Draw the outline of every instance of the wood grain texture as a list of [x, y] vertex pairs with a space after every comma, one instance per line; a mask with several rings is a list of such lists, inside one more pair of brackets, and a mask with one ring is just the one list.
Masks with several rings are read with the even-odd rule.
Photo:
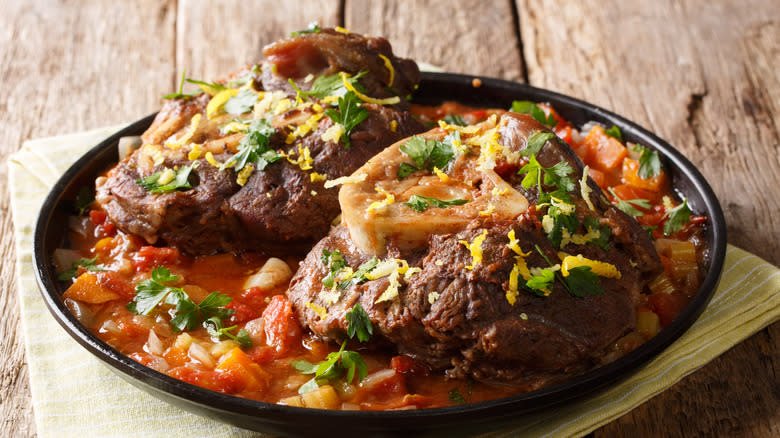
[[514, 20], [512, 1], [493, 1], [486, 3], [480, 0], [461, 0], [444, 2], [432, 0], [397, 1], [387, 0], [366, 2], [357, 0], [346, 0], [344, 12], [346, 26], [350, 31], [386, 37], [391, 43], [395, 54], [432, 64], [451, 72], [483, 75], [518, 81], [524, 77], [519, 41]]
[[340, 25], [340, 0], [322, 0], [303, 2], [283, 2], [268, 0], [235, 0], [216, 2], [204, 0], [181, 0], [178, 10], [176, 56], [178, 76], [184, 68], [190, 77], [212, 80], [234, 71], [241, 66], [255, 63], [262, 59], [262, 47], [297, 30], [304, 29], [313, 21], [331, 27]]
[[[166, 90], [172, 82], [175, 16], [172, 1], [103, 2], [95, 0], [74, 2], [32, 1], [3, 3], [0, 15], [0, 82], [6, 84], [0, 104], [0, 180], [7, 181], [7, 158], [27, 139], [79, 131], [136, 119], [155, 110], [159, 104], [160, 90]], [[0, 261], [0, 358], [0, 414], [2, 435], [19, 437], [34, 436], [35, 430], [19, 315], [14, 263], [15, 253], [8, 192], [4, 187], [0, 192]]]
[[[777, 73], [780, 69], [780, 3], [759, 1], [683, 2], [668, 1], [635, 3], [615, 1], [568, 2], [564, 7], [544, 1], [518, 0], [519, 22], [530, 84], [566, 93], [592, 102], [639, 122], [669, 141], [695, 163], [713, 187], [725, 211], [730, 242], [775, 263], [780, 263], [780, 198], [775, 187], [780, 186], [779, 134], [776, 120], [780, 120]], [[597, 431], [595, 437], [628, 436], [780, 436], [780, 398], [778, 383], [780, 324], [774, 324], [629, 414]]]

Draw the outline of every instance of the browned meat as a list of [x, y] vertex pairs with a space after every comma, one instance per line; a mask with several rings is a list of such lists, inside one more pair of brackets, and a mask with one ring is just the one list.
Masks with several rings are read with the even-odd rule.
[[[591, 243], [568, 243], [556, 248], [543, 230], [536, 214], [538, 193], [523, 189], [516, 171], [524, 161], [512, 153], [523, 150], [531, 133], [545, 130], [535, 120], [522, 115], [506, 114], [491, 126], [500, 134], [498, 142], [507, 150], [501, 168], [516, 166], [505, 177], [512, 187], [527, 196], [532, 208], [510, 218], [499, 215], [477, 215], [457, 232], [431, 230], [425, 245], [410, 246], [403, 229], [389, 235], [380, 263], [395, 259], [401, 267], [404, 261], [420, 273], [398, 276], [398, 295], [389, 300], [382, 300], [393, 280], [387, 275], [361, 282], [355, 280], [342, 290], [327, 288], [322, 282], [330, 271], [320, 258], [324, 251], [339, 250], [348, 266], [354, 270], [376, 255], [355, 244], [353, 230], [341, 225], [316, 245], [299, 268], [287, 293], [301, 322], [323, 338], [339, 340], [346, 338], [346, 313], [359, 301], [375, 326], [374, 340], [378, 345], [393, 344], [400, 353], [411, 355], [435, 369], [444, 369], [450, 377], [469, 377], [486, 381], [498, 381], [531, 390], [566, 379], [599, 363], [608, 349], [636, 325], [635, 305], [646, 277], [659, 271], [661, 264], [648, 236], [634, 220], [607, 203], [596, 184], [591, 184], [594, 212], [585, 203], [578, 186], [569, 193], [579, 218], [591, 216], [611, 227], [608, 249]], [[549, 296], [540, 296], [530, 290], [519, 289], [513, 305], [508, 298], [511, 278], [518, 254], [509, 247], [511, 230], [524, 254], [523, 260], [530, 269], [550, 267], [545, 258], [560, 263], [558, 251], [612, 264], [622, 275], [618, 278], [598, 277], [598, 284], [605, 293], [574, 297], [559, 280], [552, 283]], [[536, 156], [541, 165], [551, 167], [562, 160], [571, 163], [573, 180], [581, 178], [582, 166], [565, 143], [551, 139]], [[461, 192], [473, 202], [495, 188], [474, 179], [473, 193]], [[449, 168], [450, 177], [468, 174], [468, 159]], [[482, 235], [480, 263], [465, 244], [475, 242]], [[385, 170], [386, 175], [395, 176], [397, 161]], [[373, 175], [368, 164], [355, 173], [366, 172], [370, 181]], [[397, 206], [408, 192], [394, 192]], [[450, 218], [458, 215], [442, 208], [440, 214]], [[351, 186], [342, 188], [342, 205], [345, 192], [358, 190]], [[443, 135], [432, 131], [425, 136], [442, 139]], [[450, 192], [458, 190], [453, 181], [448, 182]], [[318, 305], [328, 310], [326, 314], [314, 311]], [[420, 178], [421, 184], [432, 184], [430, 179]], [[396, 144], [382, 154], [391, 154]], [[418, 226], [406, 221], [406, 228]], [[407, 216], [416, 214], [408, 209]]]
[[[265, 47], [263, 52], [268, 62], [269, 66], [263, 68], [262, 82], [265, 89], [295, 91], [288, 82], [288, 78], [292, 78], [301, 89], [310, 90], [311, 83], [303, 80], [310, 74], [316, 77], [343, 72], [353, 75], [363, 72], [367, 72], [359, 81], [366, 89], [367, 95], [380, 98], [394, 96], [402, 96], [401, 102], [406, 103], [404, 97], [411, 93], [420, 79], [420, 73], [415, 61], [399, 58], [393, 55], [390, 43], [384, 38], [369, 38], [354, 33], [344, 34], [331, 29], [324, 29], [320, 32], [301, 35], [275, 42]], [[392, 72], [388, 68], [383, 57], [392, 63]]]
[[[271, 251], [276, 254], [305, 252], [318, 239], [326, 234], [331, 222], [339, 213], [337, 188], [324, 189], [324, 180], [348, 175], [388, 145], [425, 128], [407, 112], [384, 106], [360, 102], [369, 115], [351, 130], [349, 149], [338, 136], [325, 135], [334, 123], [322, 110], [336, 105], [335, 98], [327, 101], [296, 102], [296, 93], [280, 75], [271, 74], [267, 83], [259, 84], [252, 79], [257, 69], [244, 68], [219, 83], [230, 88], [232, 83], [248, 77], [257, 103], [237, 115], [206, 107], [219, 90], [189, 98], [168, 100], [143, 138], [144, 145], [97, 181], [96, 199], [119, 229], [142, 236], [150, 243], [162, 243], [192, 254], [253, 250]], [[377, 88], [380, 82], [389, 81], [388, 70], [377, 55], [384, 54], [393, 62], [395, 74], [394, 85], [407, 94], [420, 77], [415, 62], [394, 57], [386, 40], [324, 30], [320, 34], [304, 35], [284, 40], [268, 47], [269, 63], [276, 63], [275, 72], [290, 72], [285, 63], [298, 65], [308, 74], [320, 75], [346, 71], [352, 74], [367, 71], [359, 82], [374, 96], [387, 96], [387, 90]], [[264, 167], [242, 175], [235, 167], [218, 168], [243, 147], [241, 143], [250, 120], [268, 119], [276, 131], [269, 139], [268, 149], [281, 152], [282, 158]], [[180, 168], [194, 164], [189, 180], [192, 188], [156, 194], [146, 190], [135, 181], [158, 172]], [[317, 70], [312, 67], [313, 57], [325, 59], [329, 67]], [[226, 126], [237, 123], [245, 127], [225, 133]], [[234, 85], [234, 95], [247, 92], [239, 89]]]

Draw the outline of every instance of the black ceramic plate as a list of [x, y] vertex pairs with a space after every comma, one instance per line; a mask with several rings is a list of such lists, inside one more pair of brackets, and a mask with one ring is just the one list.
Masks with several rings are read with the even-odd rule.
[[282, 406], [221, 394], [182, 382], [147, 368], [118, 352], [84, 328], [64, 306], [51, 258], [55, 249], [61, 246], [66, 232], [66, 219], [72, 210], [72, 201], [80, 187], [93, 184], [96, 176], [118, 161], [117, 144], [120, 137], [141, 134], [151, 123], [153, 116], [142, 119], [117, 133], [95, 147], [73, 165], [54, 186], [42, 207], [36, 226], [34, 241], [34, 260], [38, 282], [47, 305], [54, 316], [72, 337], [130, 383], [166, 401], [192, 412], [246, 428], [280, 435], [303, 436], [330, 435], [339, 430], [348, 430], [363, 436], [382, 436], [423, 435], [446, 436], [471, 434], [510, 426], [516, 423], [518, 414], [564, 403], [613, 385], [661, 352], [687, 330], [707, 305], [718, 283], [726, 250], [726, 229], [722, 211], [712, 190], [696, 168], [671, 146], [650, 132], [619, 116], [583, 101], [521, 84], [481, 77], [482, 85], [478, 89], [472, 86], [472, 76], [425, 73], [413, 101], [431, 105], [449, 99], [476, 106], [508, 108], [513, 100], [549, 101], [560, 115], [577, 126], [592, 121], [619, 126], [626, 141], [639, 143], [658, 150], [678, 192], [687, 197], [693, 213], [708, 216], [706, 239], [709, 248], [706, 259], [707, 274], [696, 297], [677, 319], [654, 338], [631, 353], [605, 366], [598, 368], [564, 383], [516, 396], [478, 403], [435, 409], [384, 412], [330, 411]]

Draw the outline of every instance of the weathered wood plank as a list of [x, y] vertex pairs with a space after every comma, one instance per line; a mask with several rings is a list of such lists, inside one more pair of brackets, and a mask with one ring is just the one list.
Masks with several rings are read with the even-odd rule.
[[319, 0], [305, 3], [305, 7], [298, 2], [283, 2], [268, 0], [236, 0], [216, 2], [203, 0], [184, 0], [179, 2], [178, 14], [176, 55], [178, 75], [186, 68], [188, 76], [211, 80], [231, 72], [246, 64], [250, 64], [262, 60], [262, 47], [296, 30], [308, 28], [309, 23], [316, 21], [323, 26], [340, 26], [340, 0]]
[[421, 0], [398, 2], [385, 0], [368, 2], [347, 0], [345, 4], [345, 24], [349, 30], [365, 34], [385, 37], [391, 42], [395, 54], [433, 64], [451, 72], [486, 75], [511, 80], [522, 81], [524, 74], [511, 1], [495, 1], [489, 3], [490, 7], [480, 0], [463, 0], [444, 2], [429, 0]]
[[[715, 190], [726, 213], [730, 242], [753, 252], [776, 264], [780, 263], [780, 198], [771, 194], [780, 184], [779, 134], [776, 120], [780, 119], [777, 72], [780, 66], [780, 4], [760, 1], [686, 2], [669, 1], [646, 3], [584, 1], [560, 5], [538, 0], [518, 0], [518, 12], [529, 83], [586, 99], [641, 123], [671, 142], [699, 167]], [[617, 421], [597, 431], [596, 436], [777, 436], [780, 432], [778, 413], [777, 372], [780, 362], [777, 352], [780, 324], [775, 324], [743, 343], [657, 397]]]
[[[7, 181], [7, 157], [18, 149], [22, 141], [32, 138], [66, 133], [134, 120], [155, 110], [159, 103], [160, 90], [166, 90], [172, 81], [175, 13], [173, 1], [102, 2], [98, 1], [67, 2], [28, 1], [24, 2], [4, 2], [0, 16], [0, 82], [6, 85], [0, 105], [0, 181]], [[15, 254], [8, 191], [0, 189], [0, 261], [0, 333], [0, 406], [1, 430], [18, 437], [34, 436], [35, 430], [19, 315], [14, 266]]]

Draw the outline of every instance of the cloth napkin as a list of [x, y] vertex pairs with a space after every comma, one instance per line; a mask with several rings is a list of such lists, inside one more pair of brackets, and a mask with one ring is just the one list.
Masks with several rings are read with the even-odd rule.
[[[168, 438], [180, 436], [231, 437], [258, 436], [258, 434], [195, 415], [163, 402], [125, 382], [79, 345], [61, 328], [46, 308], [35, 281], [32, 260], [33, 228], [38, 211], [49, 189], [70, 164], [94, 145], [121, 127], [115, 126], [92, 131], [26, 142], [9, 160], [9, 186], [16, 237], [17, 269], [21, 311], [37, 430], [40, 437], [155, 437]], [[520, 428], [483, 435], [487, 437], [518, 436], [540, 437], [582, 436], [616, 419], [675, 383], [741, 341], [780, 318], [780, 269], [753, 255], [735, 247], [729, 246], [719, 287], [706, 310], [686, 333], [656, 358], [616, 386], [589, 398], [529, 416]]]

